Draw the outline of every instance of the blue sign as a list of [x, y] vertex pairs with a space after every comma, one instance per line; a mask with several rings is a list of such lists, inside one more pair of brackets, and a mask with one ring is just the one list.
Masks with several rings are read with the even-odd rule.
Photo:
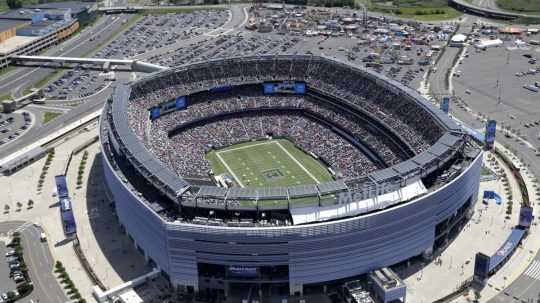
[[233, 90], [233, 86], [227, 85], [223, 85], [225, 86], [220, 86], [212, 88], [210, 91], [215, 92], [226, 92], [231, 91]]
[[263, 85], [265, 94], [287, 93], [290, 94], [305, 94], [306, 90], [306, 86], [304, 82], [276, 82], [272, 83], [264, 83]]
[[185, 96], [181, 96], [176, 98], [176, 108], [177, 110], [184, 109], [187, 107], [186, 97]]
[[66, 182], [66, 178], [65, 175], [57, 175], [59, 176], [55, 176], [55, 181], [57, 189], [57, 193], [59, 198], [63, 198], [68, 197], [68, 190]]
[[491, 146], [494, 144], [496, 131], [496, 121], [494, 120], [489, 120], [486, 125], [485, 139], [485, 143], [489, 146]]
[[264, 88], [264, 94], [271, 94], [275, 93], [275, 84], [273, 83], [265, 83], [263, 84]]
[[520, 226], [528, 228], [528, 226], [529, 228], [534, 217], [533, 214], [533, 209], [530, 207], [522, 207], [520, 211], [519, 224]]
[[449, 109], [450, 99], [448, 96], [444, 96], [446, 97], [443, 97], [440, 105], [440, 109], [445, 113], [447, 114], [449, 113]]
[[489, 275], [489, 271], [490, 257], [486, 255], [481, 253], [477, 253], [475, 257], [474, 273], [474, 277], [479, 280], [483, 280], [487, 279]]
[[305, 94], [306, 90], [306, 86], [304, 82], [296, 82], [295, 85], [295, 90], [297, 94]]
[[161, 109], [159, 106], [155, 106], [150, 109], [150, 119], [153, 120], [154, 120], [160, 117]]

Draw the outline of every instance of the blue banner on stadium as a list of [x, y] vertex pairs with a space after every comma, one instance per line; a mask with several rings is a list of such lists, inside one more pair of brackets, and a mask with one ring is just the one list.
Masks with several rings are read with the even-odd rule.
[[264, 94], [271, 94], [275, 93], [275, 88], [274, 90], [275, 83], [265, 83], [263, 84], [264, 90]]
[[486, 125], [485, 139], [485, 143], [489, 146], [491, 146], [494, 144], [496, 131], [496, 121], [494, 120], [489, 120]]
[[231, 91], [233, 90], [233, 86], [227, 85], [223, 86], [221, 86], [215, 87], [210, 90], [212, 92], [226, 92]]
[[161, 110], [159, 106], [155, 106], [150, 109], [150, 119], [153, 120], [154, 120], [160, 117]]
[[305, 94], [306, 90], [306, 87], [304, 82], [275, 82], [271, 83], [263, 83], [264, 93], [267, 94], [285, 93], [290, 94]]
[[305, 94], [306, 92], [306, 86], [304, 82], [296, 82], [295, 85], [295, 90], [297, 94]]
[[447, 114], [449, 113], [449, 109], [450, 99], [448, 96], [444, 96], [442, 99], [440, 106], [440, 108], [443, 112]]
[[167, 102], [163, 103], [160, 105], [161, 109], [161, 114], [163, 114], [177, 110], [176, 109], [176, 99], [174, 99]]
[[176, 98], [176, 110], [178, 110], [185, 109], [187, 106], [186, 98], [185, 96], [181, 96]]

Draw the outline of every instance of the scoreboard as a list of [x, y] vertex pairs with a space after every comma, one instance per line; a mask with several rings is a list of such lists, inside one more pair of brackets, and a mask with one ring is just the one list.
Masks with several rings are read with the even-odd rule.
[[276, 94], [280, 93], [291, 94], [305, 94], [306, 88], [305, 82], [266, 82], [263, 84], [264, 94]]
[[150, 120], [154, 120], [160, 117], [160, 116], [173, 111], [180, 110], [187, 108], [187, 100], [186, 96], [181, 96], [176, 98], [160, 104], [151, 108], [150, 109]]

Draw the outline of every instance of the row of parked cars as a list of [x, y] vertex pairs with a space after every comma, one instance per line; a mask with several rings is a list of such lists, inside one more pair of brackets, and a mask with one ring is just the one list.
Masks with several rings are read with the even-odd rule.
[[[19, 255], [15, 249], [15, 242], [13, 241], [7, 244], [8, 250], [5, 254], [6, 262], [8, 265], [10, 272], [9, 276], [13, 279], [16, 284], [24, 283], [26, 279], [22, 271], [22, 263]], [[0, 303], [8, 302], [12, 302], [16, 298], [18, 298], [20, 294], [16, 289], [12, 291], [8, 292], [0, 295]]]
[[24, 281], [25, 279], [23, 274], [21, 270], [21, 265], [19, 257], [14, 249], [10, 249], [5, 255], [7, 264], [8, 264], [10, 271], [10, 277], [13, 279], [15, 283], [19, 283]]
[[14, 117], [12, 116], [8, 117], [6, 120], [0, 121], [0, 134], [4, 134], [8, 136], [0, 140], [0, 145], [7, 143], [12, 140], [16, 139], [24, 130], [28, 129], [31, 125], [32, 118], [28, 112], [21, 112], [24, 120], [24, 124], [18, 127], [13, 127], [12, 125], [14, 122]]

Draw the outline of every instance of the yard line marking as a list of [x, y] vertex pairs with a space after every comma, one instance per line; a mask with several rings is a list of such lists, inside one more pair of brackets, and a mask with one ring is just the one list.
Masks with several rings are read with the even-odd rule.
[[261, 145], [265, 145], [275, 143], [274, 141], [270, 141], [268, 142], [264, 142], [250, 145], [239, 147], [228, 149], [216, 152], [217, 154], [222, 153], [224, 153], [237, 150], [250, 148]]
[[216, 155], [222, 163], [231, 174], [238, 183], [241, 186], [239, 187], [244, 187], [244, 186], [240, 180], [229, 166], [224, 160], [219, 153], [218, 151], [216, 154]]
[[289, 157], [311, 177], [316, 183], [320, 184], [321, 182], [298, 161], [294, 156], [280, 144], [280, 142], [276, 141], [272, 141], [276, 144], [286, 153]]
[[216, 152], [216, 155], [221, 162], [241, 187], [246, 187], [242, 183], [238, 177], [226, 162], [221, 156], [222, 153], [244, 149], [246, 149], [262, 145], [273, 144], [277, 144], [284, 153], [289, 157], [311, 178], [318, 184], [322, 183], [294, 157], [289, 151], [282, 146], [280, 142], [276, 141], [268, 141], [270, 142], [265, 142], [244, 146], [225, 150]]

